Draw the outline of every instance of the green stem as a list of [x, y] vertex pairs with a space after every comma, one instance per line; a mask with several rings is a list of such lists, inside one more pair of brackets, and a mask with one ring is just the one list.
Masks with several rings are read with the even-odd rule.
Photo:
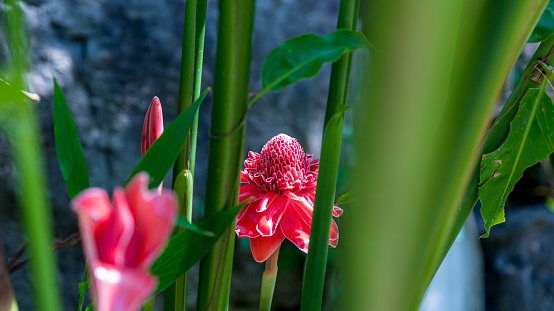
[[[310, 242], [302, 293], [302, 310], [321, 310], [329, 245], [329, 239], [338, 173], [342, 140], [343, 113], [339, 113], [339, 105], [346, 104], [348, 92], [352, 53], [348, 53], [335, 62], [332, 67], [326, 113], [319, 174], [314, 205], [314, 210], [310, 235]], [[359, 0], [341, 0], [340, 6], [337, 29], [345, 28], [355, 30], [356, 26], [359, 7]]]
[[[56, 261], [50, 250], [51, 242], [53, 238], [50, 204], [46, 194], [45, 177], [39, 134], [37, 127], [38, 122], [34, 111], [35, 103], [30, 104], [26, 101], [21, 100], [10, 102], [9, 97], [15, 98], [20, 94], [13, 94], [9, 92], [0, 94], [0, 108], [10, 109], [9, 122], [2, 124], [10, 135], [15, 165], [18, 172], [18, 199], [24, 225], [25, 232], [29, 242], [30, 265], [35, 299], [36, 310], [61, 310], [59, 291], [58, 286]], [[25, 74], [28, 68], [28, 39], [26, 35], [26, 29], [23, 23], [25, 19], [18, 1], [9, 0], [4, 3], [7, 8], [5, 16], [6, 36], [11, 53], [8, 71], [12, 71], [14, 78], [12, 82], [16, 93], [25, 88]], [[2, 109], [2, 116], [6, 118], [6, 110]]]
[[[207, 0], [186, 1], [181, 67], [179, 92], [178, 113], [181, 113], [189, 107], [200, 95], [202, 75]], [[185, 144], [174, 165], [173, 176], [173, 184], [178, 175], [186, 168], [193, 179], [194, 175], [197, 139], [198, 117], [198, 112], [195, 117]], [[173, 310], [185, 310], [186, 306], [186, 286], [187, 274], [185, 274], [176, 281], [175, 285], [170, 286], [164, 293], [164, 310], [168, 311]], [[181, 199], [185, 199], [187, 203], [185, 211], [181, 211], [181, 215], [186, 216], [187, 220], [192, 221], [192, 207], [193, 183], [187, 186], [186, 197]]]
[[[219, 27], [217, 47], [214, 92], [208, 165], [208, 176], [204, 216], [208, 218], [223, 209], [229, 208], [235, 205], [238, 199], [239, 181], [243, 150], [250, 64], [251, 48], [255, 1], [251, 0], [238, 1], [234, 0], [221, 0], [219, 4]], [[201, 261], [197, 305], [198, 310], [226, 310], [228, 306], [234, 239], [234, 223], [212, 249]]]
[[270, 311], [271, 309], [272, 300], [278, 271], [278, 265], [277, 267], [280, 245], [274, 252], [266, 261], [265, 266], [265, 270], [263, 274], [259, 310], [262, 311]]
[[26, 234], [29, 240], [30, 260], [37, 310], [61, 310], [59, 297], [56, 262], [53, 255], [50, 251], [50, 246], [53, 236], [49, 202], [47, 199], [42, 161], [37, 128], [38, 123], [34, 115], [25, 104], [21, 103], [21, 113], [18, 117], [18, 121], [15, 125], [12, 144], [14, 151], [14, 158], [19, 174], [19, 200], [25, 226]]

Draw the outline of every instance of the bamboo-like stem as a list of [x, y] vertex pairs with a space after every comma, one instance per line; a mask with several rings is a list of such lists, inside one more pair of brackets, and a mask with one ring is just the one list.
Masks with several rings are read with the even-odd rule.
[[267, 311], [271, 310], [271, 306], [278, 270], [278, 258], [280, 247], [280, 245], [274, 252], [266, 261], [265, 266], [265, 270], [263, 274], [261, 291], [260, 300], [259, 311]]
[[[329, 90], [327, 102], [324, 127], [337, 111], [337, 104], [346, 104], [350, 77], [350, 72], [352, 60], [352, 52], [351, 52], [344, 55], [332, 65], [331, 76], [329, 86]], [[341, 0], [340, 5], [337, 25], [337, 29], [347, 29], [356, 30], [358, 13], [359, 11], [359, 0]]]
[[[189, 107], [200, 95], [202, 76], [204, 43], [207, 0], [192, 0], [186, 1], [185, 16], [180, 77], [179, 94], [178, 113], [181, 113]], [[193, 179], [195, 167], [197, 137], [198, 117], [198, 112], [194, 119], [185, 144], [174, 165], [173, 174], [173, 185], [179, 173], [186, 169]], [[168, 311], [173, 310], [186, 310], [186, 291], [187, 275], [186, 273], [177, 280], [175, 284], [170, 286], [164, 293], [164, 310]], [[180, 199], [187, 201], [186, 209], [180, 212], [189, 222], [192, 221], [192, 207], [193, 183], [187, 186], [185, 197]]]
[[[327, 261], [329, 238], [338, 172], [342, 139], [343, 114], [338, 114], [340, 104], [346, 104], [349, 82], [352, 53], [348, 53], [335, 62], [332, 67], [324, 128], [319, 176], [314, 205], [314, 210], [310, 235], [310, 243], [305, 271], [302, 295], [302, 310], [321, 310], [323, 295]], [[341, 0], [337, 25], [337, 29], [347, 28], [355, 31], [359, 6], [359, 0]]]
[[[234, 0], [221, 0], [219, 4], [219, 27], [217, 47], [215, 76], [208, 169], [208, 176], [204, 216], [208, 218], [223, 209], [235, 206], [238, 199], [239, 175], [242, 161], [247, 103], [248, 86], [255, 1], [251, 0], [238, 1]], [[226, 310], [228, 306], [234, 241], [234, 223], [201, 262], [200, 271], [197, 305], [198, 310]]]

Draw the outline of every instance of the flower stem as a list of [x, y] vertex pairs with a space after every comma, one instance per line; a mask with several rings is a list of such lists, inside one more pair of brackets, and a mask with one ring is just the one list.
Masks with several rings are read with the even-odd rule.
[[[200, 95], [202, 74], [207, 0], [186, 1], [181, 67], [179, 94], [178, 113], [181, 113], [189, 107]], [[180, 154], [175, 163], [173, 173], [173, 182], [174, 186], [178, 175], [185, 169], [189, 171], [191, 180], [194, 175], [197, 138], [198, 116], [198, 112], [195, 117], [187, 139]], [[170, 286], [164, 293], [164, 311], [177, 310], [181, 311], [186, 309], [186, 287], [187, 273], [176, 281], [175, 285]], [[192, 221], [192, 206], [193, 182], [188, 183], [184, 198], [179, 198], [185, 202], [185, 209], [180, 211], [180, 214], [186, 217], [189, 222]]]
[[277, 265], [280, 245], [274, 252], [267, 260], [265, 264], [265, 270], [263, 274], [259, 310], [262, 311], [269, 311], [271, 308], [272, 299], [273, 297], [276, 280], [278, 269]]
[[[314, 205], [314, 210], [310, 235], [310, 242], [302, 293], [302, 310], [321, 310], [327, 261], [329, 238], [338, 172], [342, 140], [343, 114], [338, 115], [340, 104], [346, 104], [347, 98], [352, 57], [352, 53], [348, 53], [333, 64], [331, 74], [324, 129], [319, 176]], [[359, 0], [341, 0], [338, 20], [337, 29], [346, 28], [355, 30], [359, 6]]]
[[[240, 169], [243, 155], [243, 150], [247, 101], [255, 1], [251, 0], [236, 1], [232, 0], [220, 0], [219, 5], [219, 27], [217, 47], [210, 144], [208, 162], [208, 170], [205, 207], [204, 215], [207, 218], [222, 210], [236, 205], [238, 198]], [[228, 309], [231, 272], [235, 234], [233, 224], [212, 249], [201, 261], [197, 305], [198, 310], [224, 310]]]

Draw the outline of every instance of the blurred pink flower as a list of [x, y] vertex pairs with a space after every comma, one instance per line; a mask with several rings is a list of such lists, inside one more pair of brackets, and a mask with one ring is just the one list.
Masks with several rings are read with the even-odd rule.
[[[252, 200], [238, 215], [236, 223], [236, 232], [239, 237], [249, 237], [253, 257], [258, 262], [264, 262], [279, 246], [285, 237], [295, 244], [299, 249], [307, 254], [308, 250], [319, 164], [319, 159], [313, 160], [313, 154], [305, 154], [297, 140], [285, 134], [279, 134], [271, 139], [262, 149], [261, 154], [249, 152], [249, 158], [245, 160], [245, 170], [241, 172], [241, 183], [248, 183], [240, 187], [239, 202], [243, 202], [251, 196]], [[330, 246], [336, 247], [338, 240], [338, 227], [333, 219], [329, 241]], [[333, 214], [336, 218], [344, 212], [338, 206], [334, 206]]]
[[162, 134], [164, 130], [163, 121], [163, 117], [161, 105], [159, 98], [155, 96], [152, 101], [147, 111], [143, 125], [142, 137], [141, 146], [141, 152], [143, 157], [150, 147], [151, 147], [155, 140], [159, 138]]
[[84, 251], [89, 264], [93, 300], [97, 311], [129, 311], [138, 310], [142, 302], [150, 296], [157, 287], [157, 279], [149, 273], [150, 267], [158, 256], [173, 229], [177, 214], [177, 199], [171, 191], [148, 191], [149, 176], [145, 173], [138, 173], [124, 190], [119, 188], [114, 189], [112, 205], [106, 192], [99, 188], [86, 189], [76, 196], [72, 203], [73, 210], [77, 213]]

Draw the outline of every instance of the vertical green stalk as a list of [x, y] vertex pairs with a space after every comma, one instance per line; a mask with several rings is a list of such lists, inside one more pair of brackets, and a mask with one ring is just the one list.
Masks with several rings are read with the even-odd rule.
[[[179, 114], [188, 108], [200, 96], [202, 73], [207, 0], [192, 0], [186, 1], [185, 16], [180, 79], [178, 110]], [[198, 112], [194, 120], [185, 144], [174, 165], [173, 174], [173, 182], [174, 186], [178, 175], [184, 170], [188, 170], [192, 181], [194, 174], [197, 138], [198, 116]], [[185, 310], [186, 306], [186, 285], [187, 275], [185, 274], [177, 280], [175, 284], [170, 286], [164, 293], [164, 310], [168, 311], [173, 310]], [[185, 209], [180, 211], [180, 214], [186, 217], [190, 223], [192, 220], [192, 206], [193, 184], [188, 182], [184, 198], [179, 198], [185, 202]]]
[[28, 40], [24, 23], [25, 18], [17, 1], [5, 1], [5, 15], [4, 24], [10, 50], [10, 68], [6, 71], [12, 74], [13, 91], [0, 93], [0, 115], [4, 118], [1, 125], [6, 126], [12, 146], [15, 164], [18, 172], [18, 198], [26, 235], [29, 241], [30, 262], [35, 300], [36, 310], [61, 310], [57, 276], [57, 269], [54, 257], [50, 250], [53, 239], [52, 225], [49, 202], [46, 194], [44, 168], [41, 156], [42, 154], [37, 126], [38, 122], [34, 110], [34, 103], [29, 103], [21, 99], [11, 100], [18, 97], [19, 90], [25, 89], [24, 76], [28, 68], [29, 53], [27, 48]]
[[[209, 217], [221, 210], [236, 205], [238, 197], [240, 171], [243, 153], [251, 48], [255, 0], [221, 0], [219, 4], [219, 27], [217, 47], [213, 105], [212, 112], [210, 146], [205, 207], [205, 218]], [[224, 310], [228, 308], [234, 241], [234, 223], [201, 262], [197, 306], [198, 310]]]
[[[335, 62], [332, 67], [327, 104], [318, 183], [314, 205], [314, 210], [310, 235], [310, 242], [304, 279], [302, 295], [302, 310], [321, 310], [327, 262], [329, 238], [338, 172], [342, 139], [342, 134], [344, 111], [339, 113], [339, 105], [346, 104], [352, 58], [352, 53], [348, 53]], [[337, 29], [345, 28], [355, 30], [356, 26], [359, 7], [359, 0], [341, 0], [340, 6]]]

